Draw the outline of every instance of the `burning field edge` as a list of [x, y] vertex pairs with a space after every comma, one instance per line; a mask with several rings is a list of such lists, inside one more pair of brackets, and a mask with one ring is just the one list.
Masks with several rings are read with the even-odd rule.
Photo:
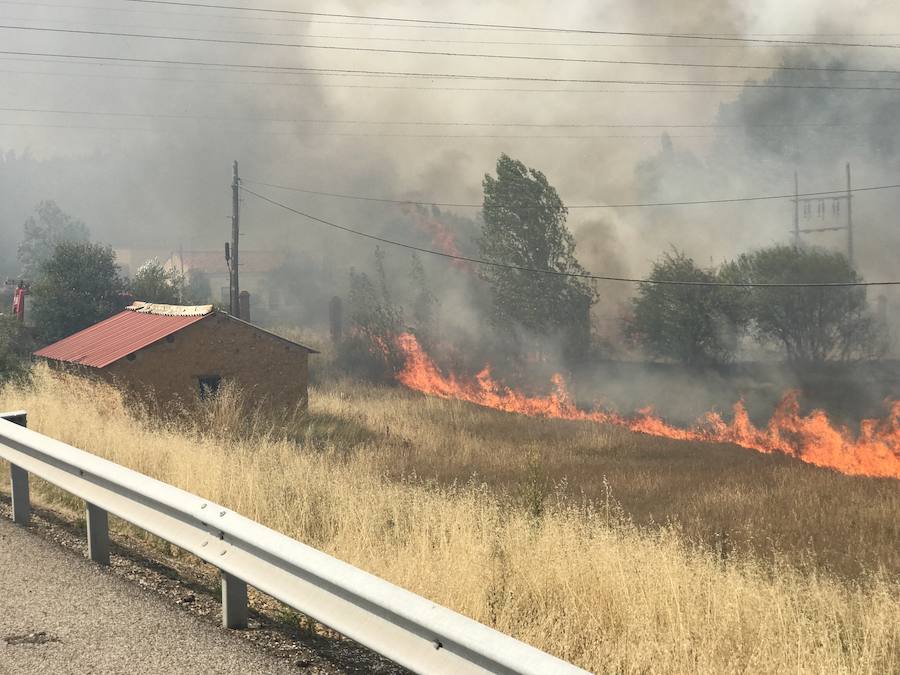
[[708, 412], [691, 428], [676, 427], [666, 422], [650, 409], [639, 410], [633, 417], [600, 410], [581, 410], [574, 402], [564, 377], [557, 373], [552, 376], [552, 392], [545, 396], [531, 396], [502, 385], [492, 377], [490, 366], [486, 366], [473, 378], [466, 379], [443, 373], [413, 335], [408, 333], [399, 337], [398, 343], [406, 358], [404, 367], [396, 379], [405, 386], [422, 393], [448, 399], [458, 399], [493, 409], [532, 416], [594, 422], [623, 427], [635, 432], [679, 440], [702, 442], [731, 443], [763, 453], [784, 453], [810, 464], [833, 469], [845, 474], [900, 479], [900, 401], [890, 401], [888, 414], [881, 419], [866, 419], [861, 422], [859, 433], [854, 435], [847, 427], [833, 423], [823, 410], [814, 410], [806, 415], [801, 414], [797, 391], [787, 391], [764, 427], [754, 426], [742, 401], [734, 403], [732, 420], [728, 422], [717, 412]]

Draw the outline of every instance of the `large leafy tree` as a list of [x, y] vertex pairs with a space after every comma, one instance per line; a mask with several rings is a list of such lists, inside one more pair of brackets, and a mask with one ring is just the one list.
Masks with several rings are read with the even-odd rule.
[[30, 280], [37, 276], [40, 266], [50, 258], [58, 244], [64, 242], [86, 242], [89, 238], [89, 230], [85, 224], [62, 211], [54, 201], [43, 201], [36, 206], [34, 215], [27, 218], [24, 224], [23, 239], [18, 248], [18, 256], [23, 276]]
[[180, 303], [185, 296], [186, 282], [184, 275], [174, 269], [165, 267], [159, 260], [154, 258], [144, 263], [138, 270], [131, 281], [131, 289], [135, 299], [151, 303], [174, 304]]
[[[758, 340], [782, 346], [787, 360], [796, 364], [813, 364], [834, 360], [846, 360], [877, 355], [883, 349], [884, 340], [869, 308], [864, 287], [836, 287], [774, 288], [756, 287], [744, 293], [744, 302]], [[723, 268], [723, 275], [730, 280], [762, 284], [794, 284], [832, 282], [859, 282], [863, 279], [852, 267], [844, 254], [816, 248], [800, 248], [781, 245], [763, 249], [743, 255]]]
[[504, 154], [498, 159], [495, 177], [487, 174], [484, 179], [483, 228], [479, 243], [481, 256], [487, 260], [505, 265], [533, 270], [544, 270], [562, 274], [546, 274], [502, 267], [485, 267], [482, 273], [493, 288], [493, 324], [512, 337], [520, 327], [538, 338], [562, 338], [565, 351], [569, 357], [582, 357], [590, 345], [590, 308], [595, 298], [595, 290], [586, 280], [564, 275], [586, 273], [575, 257], [575, 241], [566, 224], [567, 210], [555, 189], [543, 174]]
[[85, 242], [62, 242], [56, 246], [50, 258], [42, 264], [32, 290], [33, 307], [32, 312], [38, 337], [43, 341], [49, 343], [85, 328], [105, 318], [122, 309], [125, 284], [121, 277], [115, 254], [111, 247]]
[[[693, 367], [700, 367], [728, 362], [734, 357], [735, 349], [746, 318], [742, 304], [733, 290], [702, 286], [658, 284], [640, 284], [637, 297], [632, 301], [632, 313], [626, 324], [626, 332], [652, 356], [674, 360]], [[649, 280], [659, 282], [693, 282], [708, 283], [717, 281], [717, 272], [699, 268], [693, 260], [680, 251], [674, 250], [659, 257], [653, 264]]]

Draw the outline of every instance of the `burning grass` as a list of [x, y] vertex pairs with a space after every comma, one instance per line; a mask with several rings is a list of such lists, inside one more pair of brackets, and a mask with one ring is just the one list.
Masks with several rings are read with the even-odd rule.
[[399, 338], [399, 344], [406, 356], [405, 366], [397, 379], [411, 389], [444, 398], [463, 400], [490, 408], [533, 416], [593, 422], [623, 427], [633, 431], [671, 439], [705, 442], [732, 443], [760, 452], [787, 454], [808, 463], [833, 469], [847, 474], [900, 479], [900, 401], [892, 402], [888, 416], [882, 420], [864, 419], [857, 435], [831, 422], [825, 412], [819, 410], [801, 416], [796, 393], [788, 392], [774, 412], [768, 424], [761, 429], [752, 423], [742, 402], [735, 403], [731, 422], [726, 422], [721, 415], [711, 412], [696, 426], [689, 428], [674, 427], [646, 409], [631, 417], [599, 410], [585, 411], [576, 406], [561, 375], [555, 374], [552, 379], [554, 391], [546, 396], [529, 395], [503, 386], [492, 378], [489, 367], [485, 367], [475, 378], [465, 381], [443, 373], [422, 349], [413, 335], [407, 333]]
[[[900, 599], [896, 545], [900, 482], [843, 476], [794, 461], [730, 447], [655, 439], [595, 423], [526, 418], [395, 390], [347, 386], [313, 392], [311, 416], [295, 422], [290, 437], [273, 434], [257, 419], [236, 439], [242, 415], [227, 399], [197, 424], [148, 424], [110, 389], [40, 370], [30, 390], [0, 390], [0, 408], [28, 408], [33, 428], [206, 497], [515, 636], [597, 672], [896, 672], [900, 667]], [[657, 523], [691, 514], [711, 520], [723, 533], [718, 548], [693, 546], [689, 524], [639, 528], [627, 516], [642, 493]], [[865, 573], [854, 580], [788, 561], [779, 548], [807, 545], [817, 558], [857, 556]], [[742, 523], [760, 542], [774, 532], [767, 561], [726, 543]], [[582, 488], [596, 499], [591, 503], [577, 496]], [[54, 495], [36, 486], [45, 500]]]

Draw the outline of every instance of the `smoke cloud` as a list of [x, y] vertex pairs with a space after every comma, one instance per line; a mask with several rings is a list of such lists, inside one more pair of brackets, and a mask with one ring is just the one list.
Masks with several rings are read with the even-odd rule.
[[[97, 63], [54, 57], [3, 56], [0, 71], [4, 107], [70, 113], [0, 111], [0, 272], [16, 275], [15, 250], [24, 220], [40, 200], [51, 199], [90, 227], [94, 238], [122, 249], [218, 250], [229, 235], [231, 161], [238, 159], [245, 179], [347, 194], [478, 204], [482, 178], [502, 151], [544, 172], [568, 205], [637, 203], [790, 193], [797, 170], [801, 192], [843, 188], [845, 163], [851, 162], [855, 186], [899, 183], [894, 117], [899, 92], [815, 89], [519, 82], [284, 73], [267, 69], [183, 66], [172, 61], [555, 78], [897, 87], [900, 77], [890, 74], [715, 69], [525, 61], [218, 44], [2, 29], [4, 50], [152, 59], [169, 63]], [[104, 2], [92, 8], [62, 1], [1, 7], [5, 25], [378, 48], [699, 63], [879, 69], [896, 69], [895, 50], [719, 42], [709, 40], [399, 26], [382, 22]], [[836, 3], [714, 0], [561, 3], [548, 15], [546, 3], [496, 1], [447, 3], [438, 10], [407, 2], [348, 2], [328, 4], [328, 11], [494, 23], [857, 42], [893, 42], [898, 37], [879, 35], [900, 17], [895, 3], [848, 0]], [[582, 263], [594, 273], [642, 276], [659, 253], [673, 245], [709, 266], [753, 248], [789, 240], [793, 208], [788, 200], [723, 205], [595, 210], [573, 208], [569, 215]], [[373, 244], [310, 222], [247, 196], [242, 213], [244, 249], [289, 251], [304, 272], [302, 287], [315, 288], [315, 308], [303, 320], [326, 323], [325, 297], [345, 292], [348, 268], [370, 266]], [[339, 199], [253, 186], [261, 192], [321, 217], [375, 234], [440, 248], [412, 211], [387, 204]], [[897, 191], [858, 193], [853, 202], [859, 270], [868, 278], [892, 277], [900, 231], [893, 222]], [[445, 309], [464, 328], [477, 323], [465, 300], [475, 275], [439, 259], [423, 259]], [[461, 248], [471, 247], [479, 210], [443, 207], [437, 216]], [[612, 325], [633, 288], [601, 284], [598, 322]], [[563, 125], [694, 125], [668, 129], [658, 127], [608, 128], [397, 125], [401, 121]], [[808, 235], [808, 242], [842, 249], [844, 233]], [[408, 269], [408, 253], [388, 249], [390, 264], [399, 277]], [[829, 201], [824, 218], [815, 211], [808, 226], [842, 223]], [[326, 123], [322, 121], [389, 121], [385, 124]], [[887, 298], [891, 315], [898, 314], [898, 297]], [[116, 116], [74, 114], [70, 111], [126, 113]], [[266, 7], [295, 8], [292, 3], [272, 1]]]

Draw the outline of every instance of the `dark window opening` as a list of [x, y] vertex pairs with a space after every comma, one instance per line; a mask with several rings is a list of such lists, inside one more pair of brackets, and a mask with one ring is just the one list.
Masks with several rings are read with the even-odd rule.
[[199, 377], [199, 392], [201, 400], [207, 400], [215, 397], [218, 392], [221, 382], [221, 377], [217, 375]]
[[136, 353], [131, 353], [127, 355], [126, 358], [129, 361], [134, 361], [136, 358]]

